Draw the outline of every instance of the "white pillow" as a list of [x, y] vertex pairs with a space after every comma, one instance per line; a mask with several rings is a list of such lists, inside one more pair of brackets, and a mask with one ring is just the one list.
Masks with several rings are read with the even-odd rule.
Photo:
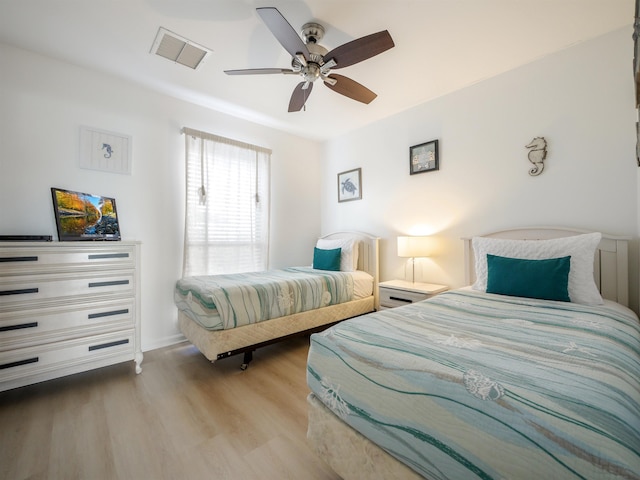
[[348, 239], [318, 239], [316, 246], [317, 248], [327, 250], [341, 248], [341, 254], [340, 271], [351, 272], [357, 270], [358, 258], [358, 243], [352, 238]]
[[598, 305], [604, 303], [595, 283], [594, 278], [594, 258], [596, 249], [601, 239], [601, 233], [592, 233], [547, 240], [517, 240], [481, 237], [473, 237], [472, 242], [475, 259], [476, 283], [471, 287], [476, 290], [486, 291], [488, 270], [487, 265], [487, 254], [505, 257], [537, 260], [571, 256], [568, 289], [571, 302], [589, 305]]

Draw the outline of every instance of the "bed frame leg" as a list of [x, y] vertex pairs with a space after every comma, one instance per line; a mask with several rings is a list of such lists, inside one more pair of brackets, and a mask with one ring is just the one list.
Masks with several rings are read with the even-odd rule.
[[246, 351], [248, 352], [244, 352], [244, 355], [243, 362], [240, 367], [243, 371], [247, 369], [249, 365], [249, 364], [252, 360], [253, 355], [253, 351]]

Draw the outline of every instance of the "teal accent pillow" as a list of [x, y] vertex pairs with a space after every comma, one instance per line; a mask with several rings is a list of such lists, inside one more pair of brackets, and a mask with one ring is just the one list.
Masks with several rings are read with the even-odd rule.
[[486, 291], [490, 293], [531, 298], [569, 302], [568, 281], [571, 257], [567, 256], [559, 258], [536, 260], [510, 258], [487, 254], [488, 277]]
[[323, 270], [340, 271], [341, 248], [326, 250], [320, 249], [314, 246], [313, 268]]

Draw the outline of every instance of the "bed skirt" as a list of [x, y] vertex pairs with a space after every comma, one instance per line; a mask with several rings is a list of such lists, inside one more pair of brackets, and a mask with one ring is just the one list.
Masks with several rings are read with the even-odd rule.
[[342, 421], [319, 401], [314, 394], [310, 393], [307, 398], [308, 406], [308, 421], [307, 440], [313, 451], [342, 478], [346, 480], [353, 479], [383, 480], [394, 478], [406, 480], [419, 479], [424, 478], [390, 455], [385, 451]]
[[210, 331], [202, 327], [181, 312], [178, 315], [179, 328], [183, 335], [203, 353], [210, 361], [214, 362], [224, 354], [299, 333], [349, 318], [374, 311], [374, 296], [364, 298], [344, 303], [273, 319], [232, 329]]

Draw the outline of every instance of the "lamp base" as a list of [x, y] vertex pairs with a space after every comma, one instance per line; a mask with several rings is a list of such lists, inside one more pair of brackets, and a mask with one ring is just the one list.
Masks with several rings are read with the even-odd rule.
[[414, 257], [410, 260], [412, 260], [412, 283], [415, 283], [415, 257]]

